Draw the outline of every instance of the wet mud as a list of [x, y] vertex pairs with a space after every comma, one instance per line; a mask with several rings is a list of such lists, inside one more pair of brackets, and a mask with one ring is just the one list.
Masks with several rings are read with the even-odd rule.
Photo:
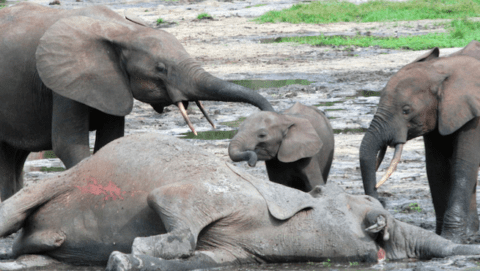
[[[129, 8], [153, 27], [157, 27], [155, 20], [160, 17], [175, 24], [163, 29], [175, 35], [195, 59], [203, 64], [205, 69], [223, 79], [246, 85], [267, 98], [277, 111], [285, 110], [298, 102], [316, 106], [327, 115], [335, 132], [335, 155], [328, 181], [336, 183], [352, 194], [363, 194], [358, 158], [360, 142], [377, 108], [380, 92], [390, 77], [401, 67], [424, 53], [374, 48], [336, 47], [323, 47], [282, 43], [261, 43], [261, 40], [274, 39], [292, 34], [333, 33], [351, 33], [371, 31], [384, 35], [392, 35], [396, 31], [404, 34], [420, 32], [444, 31], [434, 22], [428, 21], [408, 22], [404, 24], [358, 24], [352, 23], [317, 25], [257, 24], [249, 20], [268, 10], [288, 7], [300, 1], [182, 1], [141, 2], [127, 1], [62, 1], [60, 8], [77, 8], [82, 6], [103, 3], [122, 14], [124, 9]], [[163, 114], [156, 113], [149, 105], [135, 101], [132, 113], [126, 117], [126, 135], [149, 132], [179, 136], [225, 160], [229, 160], [227, 149], [229, 141], [242, 121], [258, 109], [249, 105], [207, 101], [203, 104], [217, 127], [214, 131], [196, 106], [190, 103], [188, 114], [200, 136], [194, 137], [175, 106], [166, 107]], [[406, 144], [396, 171], [379, 190], [382, 197], [386, 199], [386, 208], [398, 219], [434, 231], [435, 218], [426, 176], [423, 138], [416, 138]], [[480, 270], [480, 257], [453, 257], [426, 261], [410, 260], [394, 262], [386, 261], [376, 264], [323, 262], [319, 263], [277, 264], [218, 269], [244, 271], [253, 270]], [[31, 154], [25, 165], [25, 187], [56, 175], [64, 168], [60, 160], [50, 153]], [[0, 261], [0, 270], [103, 270], [103, 267], [75, 267], [62, 264], [43, 256], [31, 256], [12, 261]], [[234, 164], [261, 178], [267, 177], [264, 163], [259, 161], [253, 169], [244, 162]], [[0, 240], [0, 255], [10, 252], [15, 234]], [[385, 173], [394, 152], [389, 149], [377, 174], [377, 180]], [[215, 16], [213, 21], [192, 21], [199, 12], [207, 12]], [[443, 56], [459, 49], [455, 49], [440, 50]], [[90, 143], [93, 149], [95, 133], [91, 132]], [[47, 1], [35, 1], [48, 6]]]

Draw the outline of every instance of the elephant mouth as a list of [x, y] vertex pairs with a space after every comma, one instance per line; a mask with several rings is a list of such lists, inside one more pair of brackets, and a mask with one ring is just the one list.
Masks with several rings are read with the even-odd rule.
[[260, 159], [261, 160], [270, 160], [274, 158], [275, 156], [276, 155], [272, 155], [267, 149], [261, 148], [255, 148], [254, 151]]
[[[196, 136], [197, 134], [189, 118], [186, 110], [184, 106], [184, 102], [181, 101], [176, 104], [179, 109], [182, 116], [194, 135]], [[208, 115], [202, 103], [198, 100], [195, 101], [195, 102], [197, 106], [210, 124], [212, 125], [213, 129], [217, 128], [216, 127], [215, 125]], [[188, 101], [185, 101], [186, 104], [188, 104]]]

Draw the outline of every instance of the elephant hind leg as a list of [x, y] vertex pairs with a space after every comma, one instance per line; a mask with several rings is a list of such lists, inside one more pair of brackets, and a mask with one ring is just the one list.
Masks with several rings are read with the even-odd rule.
[[24, 228], [16, 239], [12, 249], [12, 253], [14, 257], [25, 254], [44, 253], [51, 250], [55, 249], [61, 246], [66, 239], [66, 235], [62, 231], [50, 229], [41, 231], [36, 231], [35, 229], [31, 229], [27, 228]]

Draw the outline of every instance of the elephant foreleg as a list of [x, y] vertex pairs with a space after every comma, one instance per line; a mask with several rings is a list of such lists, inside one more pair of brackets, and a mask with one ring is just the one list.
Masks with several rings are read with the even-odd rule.
[[15, 156], [15, 182], [16, 192], [22, 188], [23, 186], [23, 168], [26, 160], [30, 152], [28, 151], [21, 150], [17, 150]]
[[74, 101], [54, 93], [53, 94], [52, 130], [52, 142], [53, 150], [57, 156], [61, 159], [67, 169], [72, 167], [82, 160], [90, 155], [89, 146], [89, 108], [85, 105]]
[[174, 270], [178, 271], [204, 269], [209, 269], [222, 266], [232, 262], [235, 260], [230, 254], [223, 251], [207, 251], [197, 252], [192, 256], [186, 259], [182, 259], [166, 260], [145, 255], [124, 254], [115, 250], [109, 258], [106, 271], [124, 271], [128, 270], [132, 271], [143, 270], [141, 271], [154, 270]]
[[121, 116], [117, 116], [109, 115], [104, 113], [100, 113], [96, 119], [91, 121], [96, 122], [96, 136], [94, 149], [94, 153], [110, 142], [114, 140], [124, 136], [125, 117]]
[[16, 189], [16, 185], [15, 178], [16, 180], [15, 161], [15, 157], [16, 149], [5, 143], [0, 143], [0, 200], [4, 201], [15, 193]]
[[436, 217], [436, 232], [439, 236], [442, 233], [443, 223], [445, 213], [447, 206], [447, 200], [451, 189], [450, 172], [450, 166], [449, 159], [452, 153], [452, 146], [450, 137], [444, 137], [439, 134], [437, 130], [424, 136], [424, 140], [426, 156], [426, 167], [429, 184]]

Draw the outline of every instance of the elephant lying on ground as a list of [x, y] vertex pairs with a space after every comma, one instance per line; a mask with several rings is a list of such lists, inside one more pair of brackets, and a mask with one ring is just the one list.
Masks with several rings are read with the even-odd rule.
[[327, 180], [334, 154], [334, 136], [332, 128], [325, 114], [315, 107], [297, 103], [282, 114], [274, 112], [261, 112], [255, 113], [244, 120], [237, 133], [231, 141], [229, 148], [229, 156], [234, 161], [248, 161], [249, 166], [255, 166], [257, 160], [265, 160], [268, 176], [271, 181], [282, 184], [307, 192], [312, 190], [315, 186], [325, 184]]
[[175, 138], [153, 134], [143, 134], [125, 137], [110, 143], [93, 156], [57, 176], [22, 189], [9, 199], [0, 204], [0, 237], [24, 228], [13, 246], [14, 256], [29, 253], [44, 253], [62, 261], [79, 264], [106, 264], [110, 256], [108, 270], [142, 269], [183, 270], [233, 264], [302, 261], [322, 261], [328, 259], [339, 261], [375, 261], [380, 258], [398, 259], [412, 257], [424, 258], [479, 254], [480, 247], [472, 245], [457, 245], [431, 232], [396, 220], [371, 196], [351, 196], [333, 184], [316, 187], [310, 194], [268, 181], [257, 179], [199, 148]]
[[[436, 233], [446, 238], [459, 242], [476, 233], [479, 227], [476, 198], [477, 176], [480, 163], [480, 60], [480, 43], [473, 41], [462, 50], [448, 57], [439, 58], [439, 49], [435, 48], [398, 71], [389, 81], [381, 93], [378, 109], [362, 141], [360, 151], [360, 163], [365, 193], [378, 198], [377, 189], [393, 172], [400, 159], [403, 143], [418, 136], [423, 136], [425, 144], [427, 174], [436, 216]], [[387, 172], [380, 182], [376, 184], [376, 171], [382, 160], [387, 146], [395, 146], [394, 158]]]
[[105, 6], [94, 6], [82, 9], [65, 10], [53, 9], [30, 3], [22, 3], [0, 10], [0, 196], [3, 201], [22, 187], [21, 171], [28, 153], [52, 149], [68, 169], [90, 155], [89, 144], [89, 131], [96, 130], [95, 152], [109, 142], [124, 135], [124, 117], [132, 111], [133, 98], [152, 105], [157, 112], [162, 112], [164, 107], [173, 104], [178, 105], [183, 116], [194, 132], [183, 105], [194, 100], [204, 113], [200, 100], [243, 102], [252, 104], [263, 110], [273, 110], [268, 101], [254, 91], [219, 79], [206, 72], [188, 54], [176, 38], [167, 32], [146, 27], [138, 18], [124, 18]]

